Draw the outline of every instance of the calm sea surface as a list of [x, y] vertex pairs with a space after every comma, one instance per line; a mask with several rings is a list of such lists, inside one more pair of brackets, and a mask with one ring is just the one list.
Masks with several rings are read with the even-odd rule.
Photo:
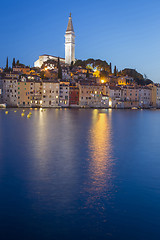
[[112, 110], [97, 110], [49, 109], [44, 112], [32, 110], [32, 118], [21, 117], [21, 109], [14, 113], [14, 109], [10, 109], [9, 114], [5, 116], [5, 110], [0, 110], [0, 240], [12, 239], [21, 240], [51, 240], [55, 239], [84, 240], [93, 239], [102, 240], [106, 239], [119, 240], [153, 240], [160, 239], [160, 111]]

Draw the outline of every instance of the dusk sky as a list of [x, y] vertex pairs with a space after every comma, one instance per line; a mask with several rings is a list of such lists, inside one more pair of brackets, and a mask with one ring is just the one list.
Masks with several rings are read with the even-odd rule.
[[155, 82], [160, 82], [160, 75], [159, 71], [160, 67], [160, 0], [138, 0], [130, 1], [123, 0], [97, 1], [93, 0], [81, 1], [70, 0], [66, 1], [54, 1], [49, 0], [45, 1], [38, 0], [19, 1], [21, 0], [9, 1], [1, 1], [0, 28], [0, 66], [5, 67], [6, 59], [8, 55], [10, 65], [14, 57], [24, 64], [33, 66], [34, 61], [37, 60], [39, 55], [47, 54], [64, 57], [64, 36], [68, 21], [69, 13], [72, 12], [73, 23], [76, 36], [76, 59], [99, 58], [108, 62], [112, 62], [112, 66], [116, 65], [119, 70], [127, 67], [136, 69], [139, 72], [146, 75]]

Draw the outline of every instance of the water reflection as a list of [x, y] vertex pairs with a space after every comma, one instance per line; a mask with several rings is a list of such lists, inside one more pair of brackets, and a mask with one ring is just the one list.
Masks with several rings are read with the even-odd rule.
[[111, 131], [111, 124], [110, 120], [111, 116], [111, 113], [106, 112], [104, 113], [94, 109], [93, 114], [92, 121], [92, 125], [90, 130], [89, 149], [90, 153], [90, 157], [89, 162], [90, 162], [89, 167], [90, 185], [90, 189], [88, 189], [90, 196], [88, 200], [90, 204], [94, 204], [95, 201], [105, 195], [110, 198], [110, 191], [112, 188], [112, 177], [113, 179], [112, 173], [113, 161], [112, 154]]
[[40, 195], [38, 197], [42, 202], [49, 201], [46, 203], [57, 209], [64, 208], [72, 201], [74, 197], [75, 185], [77, 180], [77, 176], [78, 162], [76, 161], [77, 157], [77, 153], [78, 145], [75, 140], [78, 135], [77, 122], [77, 114], [73, 112], [58, 109], [52, 110], [48, 110], [45, 112], [38, 111], [32, 116], [34, 121], [31, 138], [33, 142], [32, 151], [31, 155], [34, 154], [34, 162], [30, 163], [32, 164], [31, 168], [34, 172], [34, 176], [32, 176], [32, 187], [33, 191]]

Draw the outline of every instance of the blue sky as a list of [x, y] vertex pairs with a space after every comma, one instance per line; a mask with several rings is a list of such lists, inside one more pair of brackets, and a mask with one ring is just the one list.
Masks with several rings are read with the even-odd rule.
[[81, 1], [70, 0], [66, 1], [56, 1], [52, 0], [42, 1], [33, 0], [23, 1], [18, 0], [12, 1], [10, 0], [1, 2], [0, 26], [0, 66], [5, 66], [7, 55], [10, 63], [14, 57], [24, 63], [32, 66], [34, 61], [37, 60], [39, 55], [44, 54], [49, 54], [64, 57], [64, 34], [67, 26], [69, 13], [72, 12], [73, 22], [76, 35], [76, 59], [98, 58], [103, 59], [117, 66], [119, 70], [126, 67], [133, 68], [140, 72], [156, 82], [160, 82], [160, 76], [159, 72], [160, 64], [160, 1], [156, 0], [133, 0], [135, 1], [117, 0], [101, 0], [97, 1], [93, 0]]

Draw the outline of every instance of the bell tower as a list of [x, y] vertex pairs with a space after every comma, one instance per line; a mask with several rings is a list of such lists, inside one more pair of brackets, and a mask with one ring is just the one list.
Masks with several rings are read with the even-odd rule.
[[67, 29], [65, 35], [65, 63], [70, 65], [72, 62], [72, 60], [74, 64], [75, 60], [75, 35], [73, 27], [71, 13], [70, 13]]

